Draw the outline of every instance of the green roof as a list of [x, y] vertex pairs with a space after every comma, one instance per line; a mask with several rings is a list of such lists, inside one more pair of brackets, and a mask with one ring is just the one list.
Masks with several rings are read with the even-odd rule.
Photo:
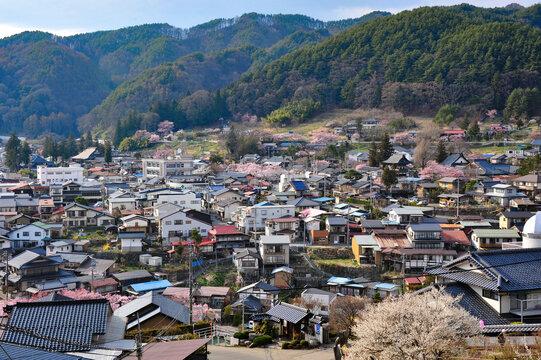
[[52, 228], [52, 226], [48, 224], [44, 223], [40, 221], [39, 221], [32, 223], [32, 224], [41, 228], [45, 230], [48, 230]]
[[484, 238], [520, 238], [520, 236], [518, 232], [514, 230], [508, 229], [474, 229], [473, 232], [477, 237]]

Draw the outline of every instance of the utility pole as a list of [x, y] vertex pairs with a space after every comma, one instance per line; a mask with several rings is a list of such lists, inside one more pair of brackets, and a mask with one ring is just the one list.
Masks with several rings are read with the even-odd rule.
[[405, 295], [406, 290], [405, 285], [405, 254], [402, 254], [402, 284], [403, 292]]
[[91, 257], [91, 292], [94, 292], [94, 283], [93, 285], [94, 277], [94, 271], [96, 263], [92, 255]]
[[138, 333], [136, 339], [136, 350], [137, 358], [138, 360], [142, 360], [142, 341], [140, 325], [139, 316], [139, 312], [137, 312], [137, 325]]
[[190, 249], [189, 258], [189, 324], [192, 324], [192, 285], [193, 281], [192, 276], [193, 276], [192, 271], [193, 273], [192, 266], [192, 259], [193, 249], [191, 241], [193, 241], [190, 239], [189, 245]]
[[5, 282], [6, 296], [6, 300], [9, 300], [9, 283], [8, 279], [9, 275], [9, 252], [7, 248], [5, 252], [6, 257], [5, 268]]

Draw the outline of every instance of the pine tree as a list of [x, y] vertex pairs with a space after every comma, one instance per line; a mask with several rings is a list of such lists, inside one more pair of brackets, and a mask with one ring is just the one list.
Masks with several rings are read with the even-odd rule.
[[438, 163], [442, 163], [448, 156], [448, 154], [444, 143], [442, 142], [444, 141], [439, 141], [438, 144], [437, 149], [436, 160]]
[[92, 135], [90, 131], [91, 130], [87, 131], [86, 138], [85, 146], [86, 148], [94, 146], [93, 145], [93, 140]]
[[113, 136], [113, 144], [118, 147], [118, 146], [122, 140], [121, 131], [121, 120], [117, 121], [115, 129]]
[[376, 143], [373, 140], [372, 142], [369, 151], [369, 166], [373, 167], [377, 167], [379, 166], [379, 162], [378, 151]]
[[25, 165], [23, 166], [28, 167], [30, 163], [31, 159], [30, 160], [31, 154], [31, 150], [28, 143], [25, 141], [23, 141], [21, 145], [20, 156], [21, 159], [19, 160]]
[[468, 132], [469, 136], [474, 137], [478, 137], [480, 134], [480, 129], [477, 121], [475, 119], [471, 124], [468, 130]]
[[104, 160], [106, 163], [110, 163], [112, 160], [112, 147], [110, 142], [108, 141], [105, 142], [104, 151]]
[[12, 172], [16, 172], [19, 168], [20, 162], [20, 157], [21, 143], [18, 137], [13, 133], [9, 139], [6, 145], [5, 150], [6, 153], [5, 158], [5, 164]]
[[387, 166], [383, 169], [382, 178], [382, 182], [388, 191], [394, 184], [396, 184], [398, 180], [398, 175], [397, 171]]
[[386, 131], [383, 136], [379, 145], [379, 147], [378, 162], [381, 163], [386, 160], [393, 155], [394, 152], [393, 145], [391, 144], [389, 135]]
[[463, 119], [459, 126], [461, 129], [466, 130], [467, 130], [470, 124], [470, 121], [466, 114], [463, 118]]
[[77, 154], [77, 148], [76, 143], [74, 138], [73, 133], [70, 133], [66, 143], [66, 147], [67, 147], [66, 153], [69, 154], [69, 157], [73, 156]]

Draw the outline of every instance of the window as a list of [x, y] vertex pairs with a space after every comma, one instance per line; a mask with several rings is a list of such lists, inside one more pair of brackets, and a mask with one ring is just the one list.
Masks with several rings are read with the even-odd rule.
[[35, 232], [35, 236], [39, 236], [37, 237], [41, 236], [41, 232]]
[[193, 222], [190, 220], [186, 220], [186, 224], [190, 224]]
[[497, 292], [495, 291], [484, 289], [483, 288], [482, 295], [483, 297], [495, 300], [499, 300], [499, 296]]
[[167, 225], [171, 225], [171, 221], [166, 221], [165, 224]]
[[29, 232], [23, 232], [23, 236], [29, 237], [27, 236], [29, 236]]
[[182, 225], [183, 224], [183, 220], [175, 220], [174, 223], [174, 225]]

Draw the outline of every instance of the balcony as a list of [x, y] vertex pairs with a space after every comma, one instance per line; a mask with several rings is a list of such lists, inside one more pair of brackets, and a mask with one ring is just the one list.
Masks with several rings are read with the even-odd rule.
[[490, 243], [481, 243], [483, 242], [479, 243], [479, 248], [492, 249], [500, 249], [502, 248], [502, 244], [500, 243], [496, 244]]

